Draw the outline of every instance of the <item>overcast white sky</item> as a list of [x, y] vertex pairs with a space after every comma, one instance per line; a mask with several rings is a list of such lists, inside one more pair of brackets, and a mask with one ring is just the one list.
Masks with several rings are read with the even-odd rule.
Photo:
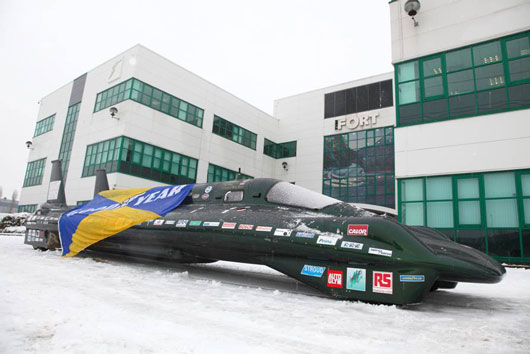
[[[0, 117], [1, 123], [0, 154], [0, 185], [3, 189], [3, 196], [10, 198], [15, 188], [20, 193], [29, 154], [24, 143], [32, 138], [39, 109], [38, 102], [41, 98], [121, 52], [139, 43], [271, 114], [274, 99], [377, 74], [391, 71], [390, 26], [388, 0], [251, 0], [177, 0], [169, 1], [105, 0], [70, 1], [32, 0], [0, 0]], [[47, 160], [58, 158], [58, 152]], [[53, 126], [62, 131], [63, 126]]]

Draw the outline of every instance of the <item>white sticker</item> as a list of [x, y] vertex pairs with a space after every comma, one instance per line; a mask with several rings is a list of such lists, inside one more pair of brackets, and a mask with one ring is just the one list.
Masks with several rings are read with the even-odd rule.
[[342, 241], [341, 246], [342, 248], [346, 248], [358, 250], [362, 250], [364, 245], [361, 243], [346, 241]]
[[220, 222], [205, 222], [204, 221], [203, 226], [208, 227], [218, 227], [220, 224]]
[[335, 237], [322, 235], [323, 236], [319, 236], [317, 240], [317, 244], [330, 245], [335, 246], [338, 239], [338, 238]]
[[372, 248], [370, 247], [368, 251], [368, 253], [376, 255], [384, 256], [388, 257], [392, 257], [392, 251], [390, 250], [381, 249], [377, 248]]
[[277, 228], [274, 233], [274, 236], [278, 236], [289, 237], [291, 234], [292, 230], [290, 229], [283, 229]]

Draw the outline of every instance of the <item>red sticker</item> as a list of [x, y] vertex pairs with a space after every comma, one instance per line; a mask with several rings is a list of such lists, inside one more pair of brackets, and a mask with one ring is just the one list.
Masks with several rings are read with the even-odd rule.
[[348, 225], [347, 235], [352, 236], [367, 236], [368, 234], [368, 226], [367, 224], [361, 225], [350, 225], [352, 224]]
[[332, 269], [328, 270], [327, 286], [330, 287], [338, 288], [342, 288], [343, 271], [331, 270]]
[[392, 281], [393, 283], [393, 277], [392, 272], [385, 272], [373, 271], [373, 292], [375, 293], [392, 294], [393, 292]]
[[222, 229], [234, 229], [236, 225], [236, 223], [226, 222], [225, 221], [222, 225]]
[[240, 230], [252, 230], [254, 225], [248, 224], [240, 224], [239, 227]]

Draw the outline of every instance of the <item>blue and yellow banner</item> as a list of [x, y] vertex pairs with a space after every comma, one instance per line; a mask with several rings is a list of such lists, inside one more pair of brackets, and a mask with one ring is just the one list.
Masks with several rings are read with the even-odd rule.
[[188, 195], [193, 187], [193, 183], [188, 185], [164, 186], [149, 188], [110, 190], [99, 193], [91, 202], [81, 205], [62, 214], [59, 220], [59, 234], [62, 247], [62, 255], [69, 257], [74, 256], [92, 244], [116, 234], [142, 222], [164, 216], [172, 210], [179, 206]]

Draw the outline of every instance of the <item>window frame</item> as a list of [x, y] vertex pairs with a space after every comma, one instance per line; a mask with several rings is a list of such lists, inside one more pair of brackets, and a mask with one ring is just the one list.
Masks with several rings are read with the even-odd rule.
[[[530, 31], [525, 31], [520, 33], [473, 44], [428, 56], [412, 59], [395, 64], [394, 80], [395, 84], [396, 116], [397, 127], [405, 127], [415, 125], [491, 114], [529, 108], [530, 104], [518, 105], [510, 99], [510, 89], [519, 86], [530, 83], [530, 78], [511, 81], [510, 66], [511, 62], [530, 57], [530, 52], [516, 57], [508, 58], [507, 49], [507, 42], [515, 39], [526, 38], [530, 41]], [[425, 97], [424, 90], [425, 80], [436, 76], [425, 77], [423, 63], [437, 57], [441, 57], [444, 94], [431, 97]], [[448, 84], [448, 76], [471, 70], [473, 77], [473, 91], [450, 94]], [[477, 85], [477, 72], [485, 68], [491, 68], [498, 64], [502, 65], [501, 74], [504, 82], [500, 85], [493, 85], [489, 87], [479, 89]], [[475, 63], [475, 49], [496, 42], [500, 44], [501, 59], [497, 61], [479, 64]], [[471, 61], [470, 66], [449, 71], [447, 67], [447, 55], [466, 49], [470, 50]], [[399, 84], [409, 83], [418, 80], [420, 93], [418, 101], [400, 104]], [[445, 100], [447, 111], [439, 118], [430, 119], [424, 115], [424, 103], [437, 100]], [[459, 96], [472, 95], [474, 99], [474, 107], [466, 110], [462, 113], [458, 112], [451, 114], [451, 99]], [[398, 66], [414, 62], [418, 62], [418, 78], [398, 82]], [[487, 92], [492, 92], [503, 89], [505, 100], [489, 107], [479, 106], [479, 96]], [[411, 121], [404, 123], [400, 110], [419, 103], [419, 119], [412, 115], [410, 117]]]

